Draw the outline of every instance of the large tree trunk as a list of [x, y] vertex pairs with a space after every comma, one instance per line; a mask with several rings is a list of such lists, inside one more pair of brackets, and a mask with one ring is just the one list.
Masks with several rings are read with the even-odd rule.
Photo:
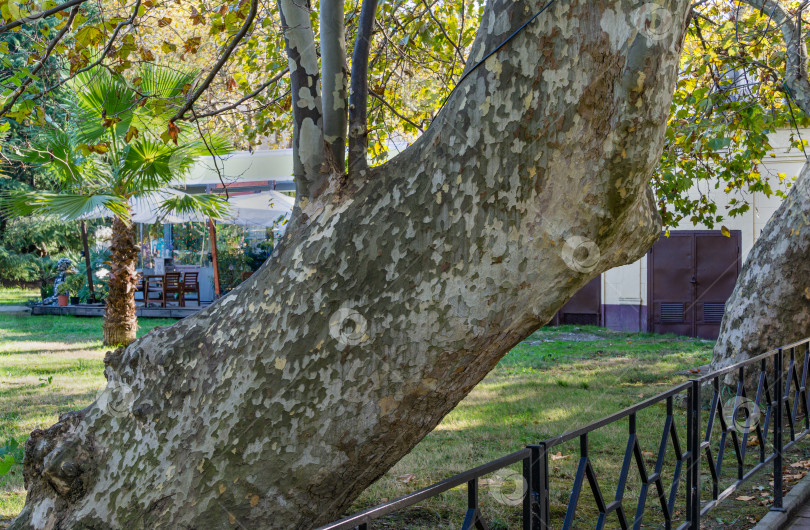
[[103, 329], [103, 344], [111, 346], [127, 345], [135, 341], [137, 328], [136, 310], [134, 294], [137, 278], [136, 268], [139, 249], [135, 242], [134, 225], [130, 222], [124, 221], [116, 217], [113, 221], [110, 255], [111, 271], [109, 277], [109, 291], [106, 301]]
[[[810, 335], [810, 206], [810, 163], [804, 166], [791, 191], [762, 231], [746, 261], [729, 300], [715, 347], [712, 364], [713, 368], [722, 368]], [[789, 92], [788, 96], [806, 113], [810, 113], [810, 82], [807, 70], [807, 53], [802, 33], [794, 18], [776, 0], [744, 0], [748, 5], [771, 15], [782, 33], [786, 51], [784, 82]]]
[[721, 325], [720, 335], [714, 349], [713, 367], [719, 369], [810, 335], [810, 218], [810, 164], [806, 164], [788, 196], [765, 226], [744, 265], [733, 292], [727, 303], [727, 309]]
[[[268, 263], [232, 293], [195, 316], [154, 332], [105, 358], [109, 397], [67, 416], [49, 430], [33, 432], [26, 447], [27, 504], [12, 528], [51, 521], [67, 526], [150, 528], [309, 528], [339, 516], [361, 492], [421, 440], [513, 346], [544, 323], [578, 289], [603, 270], [641, 258], [658, 235], [661, 223], [647, 182], [659, 156], [677, 68], [688, 2], [668, 2], [673, 24], [654, 34], [632, 12], [635, 0], [557, 2], [462, 82], [432, 126], [413, 146], [360, 182], [329, 175], [326, 194], [299, 202], [295, 220]], [[499, 44], [544, 3], [539, 1], [496, 0], [488, 5], [470, 58], [474, 63]]]

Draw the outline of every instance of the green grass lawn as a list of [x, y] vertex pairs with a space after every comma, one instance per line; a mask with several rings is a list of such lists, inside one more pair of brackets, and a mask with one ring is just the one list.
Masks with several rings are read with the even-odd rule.
[[[86, 407], [105, 384], [103, 373], [103, 357], [108, 348], [101, 345], [101, 331], [102, 319], [65, 316], [12, 316], [0, 314], [0, 446], [12, 437], [22, 442], [33, 429], [47, 427], [56, 422], [60, 413]], [[21, 510], [24, 499], [24, 492], [20, 466], [15, 466], [10, 474], [0, 478], [0, 520], [12, 517]], [[0, 303], [11, 305], [23, 303], [38, 292], [15, 289], [0, 289]], [[175, 323], [175, 319], [139, 319], [139, 336], [158, 326], [167, 326]]]
[[0, 287], [0, 306], [5, 305], [24, 305], [31, 299], [37, 300], [41, 299], [39, 291], [29, 289], [10, 287]]
[[[566, 327], [541, 329], [508, 353], [497, 366], [417, 447], [362, 495], [353, 507], [354, 512], [405, 494], [521, 448], [595, 420], [654, 395], [690, 377], [688, 370], [708, 363], [712, 344], [702, 340], [613, 332], [597, 328]], [[12, 437], [22, 441], [32, 429], [51, 426], [61, 412], [86, 407], [104, 384], [100, 318], [0, 316], [0, 442]], [[462, 486], [382, 521], [377, 528], [442, 528], [459, 526], [466, 506], [466, 489]], [[598, 430], [590, 436], [590, 450], [603, 493], [611, 501], [627, 439], [627, 421]], [[521, 508], [502, 502], [516, 486], [501, 473], [486, 477], [480, 490], [482, 509], [494, 528], [518, 528]], [[560, 525], [578, 461], [578, 443], [574, 440], [556, 449], [550, 465], [551, 481], [551, 508], [555, 527]], [[767, 511], [768, 487], [766, 478], [764, 487], [745, 490], [754, 500], [746, 503], [731, 499], [712, 514], [711, 524], [723, 528], [747, 528]], [[653, 466], [666, 409], [661, 404], [638, 415], [639, 440], [649, 470]], [[14, 473], [0, 478], [0, 519], [12, 517], [23, 507], [24, 492], [19, 465]], [[595, 509], [586, 483], [582, 493], [577, 527], [592, 528]], [[627, 485], [627, 508], [632, 519], [640, 483], [633, 471]], [[157, 326], [173, 324], [174, 320], [140, 319], [140, 335]], [[685, 446], [684, 409], [678, 402], [675, 413], [681, 442]], [[651, 488], [646, 523], [655, 521], [657, 497]], [[24, 299], [31, 294], [0, 291], [0, 301]], [[670, 447], [664, 473], [667, 478], [675, 462]], [[735, 471], [727, 466], [725, 475]], [[728, 453], [728, 466], [734, 457]]]

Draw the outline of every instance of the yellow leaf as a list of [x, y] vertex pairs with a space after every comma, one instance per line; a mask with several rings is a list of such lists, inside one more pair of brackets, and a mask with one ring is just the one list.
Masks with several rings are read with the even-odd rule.
[[130, 143], [132, 139], [137, 138], [139, 134], [139, 132], [137, 128], [133, 126], [130, 126], [125, 136], [125, 141], [126, 143]]
[[721, 233], [726, 237], [730, 237], [730, 231], [726, 226], [722, 226], [721, 229]]

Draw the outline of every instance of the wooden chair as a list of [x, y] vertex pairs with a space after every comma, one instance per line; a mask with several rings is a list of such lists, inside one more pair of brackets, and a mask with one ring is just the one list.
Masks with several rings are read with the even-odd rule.
[[[165, 279], [163, 287], [164, 307], [171, 301], [177, 301], [180, 307], [184, 307], [183, 290], [181, 283], [181, 272], [167, 272], [164, 276]], [[176, 299], [170, 299], [170, 295], [172, 296], [176, 295]]]
[[164, 308], [166, 301], [164, 291], [164, 275], [148, 275], [144, 277], [144, 306], [147, 306], [151, 303], [158, 303]]
[[184, 273], [181, 285], [182, 289], [181, 298], [181, 305], [185, 307], [186, 295], [190, 293], [195, 293], [196, 297], [191, 301], [197, 301], [198, 307], [201, 305], [198, 278], [198, 272], [187, 272]]

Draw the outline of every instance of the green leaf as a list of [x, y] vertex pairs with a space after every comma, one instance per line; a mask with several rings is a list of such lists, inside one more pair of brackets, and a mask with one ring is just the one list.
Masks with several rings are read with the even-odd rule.
[[0, 458], [0, 476], [4, 476], [10, 471], [12, 466], [17, 463], [17, 462], [13, 455], [9, 454], [4, 457]]
[[729, 146], [731, 143], [731, 139], [723, 137], [718, 137], [712, 139], [707, 142], [707, 146], [714, 151], [718, 151], [724, 148]]

